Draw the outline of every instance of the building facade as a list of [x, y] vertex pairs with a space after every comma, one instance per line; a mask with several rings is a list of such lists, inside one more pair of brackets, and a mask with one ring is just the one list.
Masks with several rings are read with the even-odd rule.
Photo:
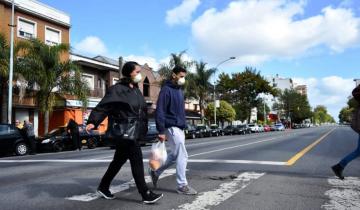
[[[70, 39], [70, 16], [63, 12], [35, 0], [15, 0], [14, 25], [14, 42], [15, 44], [20, 41], [28, 40], [32, 38], [36, 38], [50, 45], [54, 45], [64, 43], [68, 44]], [[14, 122], [16, 119], [21, 121], [28, 119], [33, 122], [36, 134], [38, 134], [38, 129], [40, 124], [39, 111], [38, 111], [34, 94], [24, 94], [23, 81], [13, 81], [13, 101], [12, 118]], [[12, 10], [12, 0], [0, 0], [0, 31], [5, 37], [9, 43], [10, 47], [11, 22]], [[1, 119], [2, 123], [7, 121], [7, 103], [8, 97], [7, 84], [1, 91]], [[66, 60], [69, 56], [68, 53], [64, 53], [61, 58]], [[2, 82], [6, 81], [7, 83], [8, 78], [2, 78]]]

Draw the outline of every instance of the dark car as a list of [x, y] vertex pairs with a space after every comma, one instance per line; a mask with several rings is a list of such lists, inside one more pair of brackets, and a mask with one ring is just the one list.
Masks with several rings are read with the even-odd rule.
[[237, 125], [234, 130], [234, 134], [242, 134], [242, 135], [251, 133], [251, 128], [246, 124], [242, 125]]
[[20, 156], [25, 155], [29, 152], [29, 145], [27, 141], [21, 134], [19, 129], [14, 126], [15, 125], [5, 124], [0, 124], [0, 151], [3, 153], [8, 153], [10, 152]]
[[216, 124], [212, 124], [211, 126], [210, 124], [211, 135], [214, 136], [223, 136], [224, 134], [223, 130]]
[[211, 131], [209, 127], [206, 125], [200, 124], [196, 126], [196, 130], [200, 132], [200, 134], [199, 132], [200, 138], [206, 137], [210, 137], [211, 135]]
[[200, 131], [198, 131], [194, 125], [188, 124], [187, 125], [185, 129], [184, 128], [185, 136], [188, 139], [192, 139], [199, 138], [200, 136]]
[[[37, 147], [42, 151], [52, 151], [59, 152], [65, 150], [69, 150], [73, 149], [73, 142], [71, 138], [71, 135], [66, 131], [66, 127], [59, 127], [51, 131], [43, 137], [39, 137], [37, 141]], [[91, 131], [89, 135], [84, 129], [80, 129], [79, 133], [81, 144], [86, 146], [90, 149], [95, 148], [97, 144], [98, 145], [101, 140], [101, 135], [96, 131]]]
[[223, 133], [226, 135], [233, 135], [234, 134], [234, 130], [236, 126], [234, 125], [230, 125], [226, 126], [223, 130]]

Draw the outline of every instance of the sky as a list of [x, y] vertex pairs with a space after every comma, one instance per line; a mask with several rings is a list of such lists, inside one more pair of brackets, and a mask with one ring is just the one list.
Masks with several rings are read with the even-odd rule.
[[70, 39], [73, 52], [91, 57], [98, 55], [103, 55], [115, 59], [121, 56], [126, 60], [134, 60], [141, 64], [147, 64], [155, 70], [159, 67], [159, 63], [168, 62], [170, 53], [178, 53], [186, 49], [186, 59], [206, 62], [209, 68], [214, 67], [222, 61], [233, 56], [237, 58], [219, 66], [219, 71], [229, 73], [239, 72], [243, 71], [245, 66], [250, 66], [259, 70], [263, 76], [273, 76], [277, 74], [281, 77], [291, 78], [298, 84], [305, 84], [308, 88], [308, 97], [311, 106], [324, 105], [328, 108], [329, 113], [337, 120], [340, 109], [345, 106], [352, 89], [355, 87], [354, 78], [360, 78], [360, 1], [356, 0], [150, 0], [106, 0], [79, 0], [75, 1], [65, 0], [39, 0], [70, 15], [71, 21]]

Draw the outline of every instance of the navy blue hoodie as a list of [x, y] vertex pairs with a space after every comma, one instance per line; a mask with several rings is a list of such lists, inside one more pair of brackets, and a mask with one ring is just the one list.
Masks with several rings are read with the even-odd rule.
[[174, 84], [172, 81], [168, 80], [164, 85], [161, 90], [158, 98], [156, 112], [156, 123], [157, 129], [160, 134], [164, 134], [166, 128], [173, 127], [177, 127], [181, 129], [184, 129], [186, 125], [184, 96], [183, 92], [179, 85]]

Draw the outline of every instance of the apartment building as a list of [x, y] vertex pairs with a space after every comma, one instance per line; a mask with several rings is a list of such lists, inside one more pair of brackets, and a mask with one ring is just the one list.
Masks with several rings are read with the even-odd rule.
[[[21, 40], [28, 40], [31, 38], [36, 38], [47, 44], [52, 45], [63, 43], [69, 43], [70, 37], [70, 16], [66, 13], [35, 0], [15, 0], [14, 27], [14, 40], [15, 44]], [[13, 84], [13, 108], [12, 119], [23, 120], [27, 118], [34, 123], [35, 133], [38, 134], [38, 128], [43, 127], [40, 119], [39, 121], [39, 113], [34, 96], [29, 95], [25, 95], [20, 81], [15, 81]], [[10, 45], [11, 17], [12, 12], [11, 8], [12, 4], [12, 0], [0, 0], [0, 33], [4, 34]], [[7, 122], [7, 91], [1, 93], [1, 122]], [[62, 56], [63, 60], [68, 58], [70, 54], [66, 53]]]

